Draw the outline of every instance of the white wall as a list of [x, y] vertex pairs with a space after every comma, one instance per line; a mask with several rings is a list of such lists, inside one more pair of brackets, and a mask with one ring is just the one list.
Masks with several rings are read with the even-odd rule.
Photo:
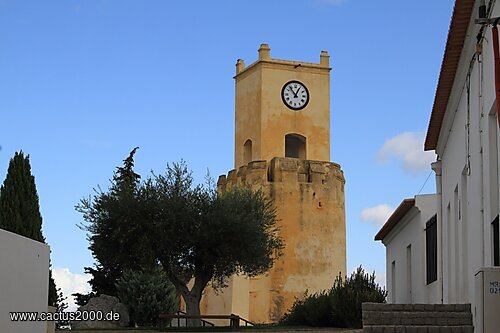
[[[417, 195], [415, 198], [415, 205], [399, 222], [383, 240], [383, 242], [386, 246], [386, 268], [388, 299], [388, 303], [401, 303], [405, 304], [414, 303], [441, 303], [441, 294], [440, 281], [441, 275], [438, 264], [438, 279], [429, 285], [426, 284], [426, 237], [425, 232], [426, 224], [437, 211], [437, 202], [436, 195]], [[440, 253], [439, 235], [438, 237], [438, 258]], [[395, 271], [393, 274], [393, 261], [395, 264]], [[411, 249], [410, 254], [408, 249], [409, 245]], [[395, 275], [395, 281], [392, 279]]]
[[[436, 173], [437, 192], [442, 193], [438, 219], [443, 221], [443, 297], [445, 303], [471, 303], [474, 310], [480, 297], [474, 287], [474, 275], [482, 267], [491, 267], [493, 263], [493, 250], [491, 221], [499, 214], [499, 157], [500, 138], [495, 103], [494, 62], [491, 27], [487, 27], [481, 55], [475, 57], [471, 63], [476, 47], [476, 37], [480, 27], [472, 21], [478, 17], [477, 12], [478, 1], [476, 1], [476, 9], [473, 13], [450, 98], [447, 107], [436, 150], [440, 160], [441, 177]], [[500, 17], [500, 5], [496, 3], [491, 17]], [[442, 182], [442, 188], [439, 184], [440, 177]], [[476, 328], [478, 323], [474, 317]]]
[[47, 329], [47, 322], [11, 322], [9, 312], [14, 311], [32, 311], [47, 312], [48, 286], [49, 248], [47, 245], [7, 231], [0, 229], [0, 332], [5, 333], [45, 333]]
[[[444, 299], [445, 303], [474, 303], [474, 275], [482, 266], [492, 266], [492, 246], [491, 223], [499, 211], [498, 206], [498, 146], [498, 126], [495, 111], [493, 52], [491, 38], [491, 26], [487, 30], [485, 36], [488, 42], [484, 41], [482, 55], [469, 65], [475, 51], [476, 38], [479, 26], [471, 22], [467, 40], [464, 47], [453, 89], [448, 105], [436, 151], [441, 160], [442, 176], [442, 194], [440, 219], [443, 223], [443, 255]], [[500, 7], [496, 4], [492, 17], [500, 16]], [[472, 17], [472, 21], [478, 16], [476, 11]], [[466, 93], [470, 81], [470, 94]], [[470, 68], [470, 79], [466, 78]]]

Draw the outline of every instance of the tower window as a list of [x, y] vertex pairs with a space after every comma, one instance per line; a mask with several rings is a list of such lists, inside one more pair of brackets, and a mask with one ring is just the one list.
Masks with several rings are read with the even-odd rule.
[[252, 160], [252, 141], [249, 139], [245, 142], [244, 147], [243, 157], [244, 159], [244, 164], [247, 164], [251, 162]]
[[285, 157], [289, 157], [302, 159], [306, 159], [306, 139], [304, 136], [297, 134], [287, 134], [285, 137]]

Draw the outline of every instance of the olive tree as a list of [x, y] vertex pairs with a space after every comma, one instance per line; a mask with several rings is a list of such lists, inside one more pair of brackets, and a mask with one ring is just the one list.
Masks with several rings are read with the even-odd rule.
[[[215, 290], [225, 287], [228, 278], [234, 274], [258, 275], [268, 271], [282, 252], [283, 240], [279, 235], [273, 203], [264, 196], [262, 192], [238, 187], [219, 193], [210, 180], [205, 185], [195, 185], [191, 173], [183, 162], [166, 166], [166, 173], [159, 175], [153, 174], [144, 181], [132, 170], [134, 150], [125, 161], [125, 167], [119, 168], [114, 177], [114, 182], [109, 192], [100, 192], [82, 201], [78, 208], [88, 223], [84, 228], [89, 232], [90, 248], [99, 261], [98, 266], [102, 271], [113, 270], [118, 277], [124, 268], [149, 267], [160, 264], [168, 278], [185, 301], [187, 314], [199, 316], [202, 293], [209, 282]], [[130, 190], [123, 191], [117, 184], [125, 184]]]

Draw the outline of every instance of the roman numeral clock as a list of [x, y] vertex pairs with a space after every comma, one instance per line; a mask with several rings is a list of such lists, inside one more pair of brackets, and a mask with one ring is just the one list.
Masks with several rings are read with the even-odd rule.
[[306, 107], [309, 101], [309, 92], [306, 86], [302, 83], [298, 81], [289, 81], [283, 86], [281, 94], [282, 99], [285, 105], [289, 108], [295, 111], [301, 110]]

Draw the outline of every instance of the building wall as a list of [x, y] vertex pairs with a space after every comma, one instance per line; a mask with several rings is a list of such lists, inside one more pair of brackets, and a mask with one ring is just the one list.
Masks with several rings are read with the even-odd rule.
[[[464, 47], [453, 89], [448, 105], [436, 151], [441, 160], [442, 186], [438, 191], [442, 191], [441, 210], [441, 219], [443, 223], [443, 245], [444, 301], [448, 303], [474, 303], [474, 275], [481, 267], [493, 265], [491, 223], [498, 214], [498, 134], [497, 118], [495, 111], [493, 52], [491, 42], [484, 42], [481, 56], [471, 63], [476, 45], [475, 37], [480, 27], [470, 22], [468, 38]], [[500, 8], [497, 4], [493, 12], [493, 17], [500, 16]], [[488, 27], [485, 37], [491, 41], [491, 27]], [[478, 13], [473, 13], [472, 18], [476, 18]], [[470, 67], [470, 78], [466, 77]]]
[[5, 332], [28, 333], [45, 333], [47, 330], [47, 322], [11, 322], [9, 312], [16, 311], [29, 311], [46, 312], [48, 308], [47, 304], [48, 296], [48, 283], [49, 249], [47, 245], [7, 231], [0, 228], [0, 331]]
[[[440, 161], [436, 162], [437, 192], [441, 194], [438, 220], [443, 221], [443, 256], [442, 260], [443, 278], [443, 298], [445, 303], [472, 303], [473, 313], [479, 298], [474, 287], [474, 277], [481, 267], [491, 267], [493, 263], [492, 229], [490, 224], [499, 212], [499, 165], [498, 161], [499, 149], [498, 119], [496, 113], [494, 83], [494, 66], [491, 27], [487, 27], [482, 52], [472, 60], [476, 49], [476, 39], [480, 26], [473, 23], [474, 19], [478, 17], [477, 12], [478, 0], [472, 17], [456, 75], [451, 96], [448, 103], [436, 150]], [[491, 17], [500, 17], [500, 5], [496, 4]], [[474, 315], [475, 326], [478, 320]]]
[[[426, 223], [436, 214], [437, 208], [436, 195], [417, 195], [415, 198], [415, 205], [402, 219], [388, 235], [384, 238], [383, 242], [386, 247], [386, 270], [388, 297], [388, 303], [400, 303], [404, 304], [417, 303], [441, 303], [441, 290], [440, 285], [441, 273], [438, 266], [438, 279], [427, 286], [426, 279], [426, 232], [425, 234]], [[438, 258], [441, 252], [438, 238]]]
[[[219, 178], [218, 187], [220, 191], [236, 186], [244, 186], [256, 190], [262, 190], [267, 198], [272, 199], [277, 209], [277, 220], [280, 227], [280, 235], [284, 238], [285, 244], [284, 254], [275, 264], [269, 273], [258, 277], [247, 279], [248, 283], [232, 278], [230, 287], [217, 297], [211, 290], [206, 292], [202, 301], [204, 311], [220, 313], [220, 309], [213, 305], [224, 303], [226, 313], [235, 313], [254, 322], [276, 322], [291, 306], [296, 298], [303, 297], [306, 290], [311, 294], [331, 288], [335, 277], [346, 272], [344, 182], [343, 173], [338, 164], [289, 158], [273, 158], [270, 162], [262, 161], [254, 161]], [[218, 302], [212, 299], [219, 297]]]

